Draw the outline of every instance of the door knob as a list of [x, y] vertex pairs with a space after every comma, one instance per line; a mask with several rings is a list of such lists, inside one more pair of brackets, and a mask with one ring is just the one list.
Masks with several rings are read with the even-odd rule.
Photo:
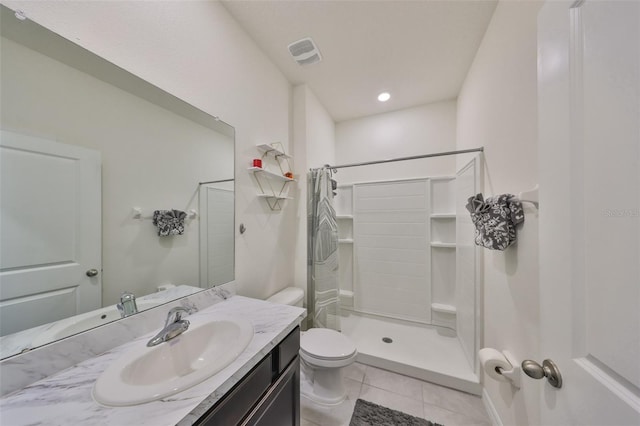
[[536, 379], [541, 379], [546, 377], [548, 381], [553, 387], [560, 388], [562, 387], [562, 377], [558, 368], [554, 362], [549, 359], [544, 359], [542, 366], [533, 360], [524, 360], [521, 365], [523, 370], [527, 376]]
[[89, 277], [94, 277], [98, 275], [99, 271], [96, 269], [90, 269], [86, 271], [86, 275]]

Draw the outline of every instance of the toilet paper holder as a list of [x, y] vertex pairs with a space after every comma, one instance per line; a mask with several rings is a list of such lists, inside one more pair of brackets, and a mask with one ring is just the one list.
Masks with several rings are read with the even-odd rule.
[[496, 367], [496, 372], [509, 380], [513, 386], [519, 389], [521, 381], [521, 365], [510, 352], [505, 350], [501, 352], [505, 357], [512, 367], [510, 370], [505, 370], [499, 367]]

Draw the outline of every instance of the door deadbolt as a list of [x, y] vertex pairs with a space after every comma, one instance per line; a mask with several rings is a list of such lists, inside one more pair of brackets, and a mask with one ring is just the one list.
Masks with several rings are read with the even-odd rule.
[[86, 271], [86, 275], [89, 277], [94, 277], [98, 275], [99, 271], [96, 269], [90, 269]]
[[562, 376], [556, 364], [549, 359], [544, 359], [542, 366], [533, 360], [524, 360], [521, 365], [523, 370], [527, 376], [536, 379], [541, 379], [546, 377], [551, 386], [558, 388], [562, 388]]

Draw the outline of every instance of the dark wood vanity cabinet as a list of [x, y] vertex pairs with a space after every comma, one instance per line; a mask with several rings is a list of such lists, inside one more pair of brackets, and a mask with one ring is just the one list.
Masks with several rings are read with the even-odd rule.
[[298, 354], [300, 342], [300, 330], [298, 326], [264, 358], [221, 400], [196, 422], [196, 425], [211, 426], [230, 426], [234, 425], [261, 426], [300, 426], [300, 386], [299, 359]]

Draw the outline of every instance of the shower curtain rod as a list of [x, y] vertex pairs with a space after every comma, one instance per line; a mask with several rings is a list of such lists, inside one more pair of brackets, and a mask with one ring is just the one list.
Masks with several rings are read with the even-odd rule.
[[310, 169], [313, 170], [318, 170], [324, 168], [335, 169], [352, 167], [385, 163], [401, 161], [435, 157], [468, 153], [475, 152], [483, 152], [484, 148], [480, 147], [481, 148], [476, 148], [463, 150], [443, 152], [437, 153], [412, 156], [395, 158], [391, 159], [381, 160], [347, 164], [335, 166], [326, 165], [322, 167], [318, 168]]

